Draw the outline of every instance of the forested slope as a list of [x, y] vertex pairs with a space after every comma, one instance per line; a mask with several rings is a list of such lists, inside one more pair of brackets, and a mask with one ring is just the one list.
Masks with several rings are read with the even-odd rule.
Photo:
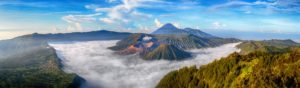
[[284, 49], [287, 51], [279, 52], [257, 51], [246, 54], [234, 53], [229, 56], [200, 67], [199, 68], [195, 66], [182, 68], [182, 69], [170, 72], [161, 80], [157, 86], [157, 88], [300, 88], [300, 47], [290, 47]]
[[29, 38], [15, 38], [15, 39], [0, 41], [0, 78], [0, 88], [75, 88], [80, 86], [80, 82], [82, 79], [74, 74], [69, 74], [62, 71], [59, 59], [56, 54], [54, 49], [48, 45], [46, 41]]

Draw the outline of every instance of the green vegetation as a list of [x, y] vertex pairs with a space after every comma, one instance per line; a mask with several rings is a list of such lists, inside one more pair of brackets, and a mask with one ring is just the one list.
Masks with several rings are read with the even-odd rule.
[[0, 58], [0, 88], [61, 88], [80, 87], [76, 84], [72, 83], [77, 80], [78, 77], [74, 74], [68, 74], [62, 71], [60, 68], [61, 67], [60, 62], [53, 48], [47, 45], [46, 41], [38, 40], [30, 38], [15, 38], [15, 39], [0, 41], [0, 49], [1, 47], [0, 53], [1, 57]]
[[272, 39], [274, 40], [270, 40], [256, 41], [246, 41], [238, 45], [237, 47], [241, 49], [241, 54], [247, 54], [254, 51], [261, 51], [276, 52], [280, 52], [285, 51], [284, 49], [288, 48], [286, 47], [296, 46], [300, 46], [300, 44], [295, 42], [291, 40], [280, 40]]
[[168, 58], [168, 60], [185, 60], [183, 59], [191, 57], [193, 56], [189, 53], [179, 49], [176, 47], [172, 45], [162, 44], [161, 45], [156, 48], [156, 49], [151, 52], [147, 53], [144, 57], [144, 59], [149, 60], [156, 58], [157, 59], [163, 59]]
[[156, 87], [159, 88], [300, 88], [300, 47], [291, 47], [289, 48], [285, 48], [285, 51], [277, 52], [254, 51], [246, 55], [238, 53], [234, 53], [225, 58], [222, 58], [209, 64], [201, 66], [199, 69], [195, 66], [189, 67], [185, 67], [179, 70], [173, 71], [167, 74], [160, 82]]

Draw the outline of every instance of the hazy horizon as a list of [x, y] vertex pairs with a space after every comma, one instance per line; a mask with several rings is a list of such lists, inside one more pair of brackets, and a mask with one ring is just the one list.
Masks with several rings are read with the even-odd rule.
[[[199, 29], [202, 31], [219, 37], [230, 38], [236, 38], [244, 40], [262, 40], [279, 39], [290, 39], [300, 43], [300, 34], [288, 33], [290, 34], [279, 33], [275, 33], [257, 32], [253, 32], [241, 31], [223, 30], [203, 30]], [[50, 32], [28, 32], [24, 31], [22, 32], [18, 32], [14, 31], [14, 32], [13, 32], [4, 31], [0, 32], [0, 40], [12, 39], [12, 38], [24, 35], [36, 33], [45, 34], [52, 33]], [[71, 32], [56, 32], [59, 33], [73, 33]], [[90, 32], [88, 31], [80, 31], [83, 32]], [[96, 31], [98, 30], [93, 30]], [[153, 31], [149, 32], [150, 33]], [[53, 34], [55, 34], [54, 32]]]

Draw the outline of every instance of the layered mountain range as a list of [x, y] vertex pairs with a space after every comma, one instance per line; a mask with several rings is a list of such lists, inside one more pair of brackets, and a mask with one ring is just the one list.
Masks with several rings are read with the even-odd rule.
[[189, 28], [181, 29], [177, 28], [173, 25], [168, 23], [163, 26], [150, 34], [142, 34], [144, 33], [133, 34], [128, 37], [123, 39], [116, 44], [115, 46], [109, 48], [116, 51], [117, 51], [118, 54], [125, 55], [134, 54], [138, 53], [142, 58], [149, 60], [161, 59], [174, 60], [181, 60], [192, 57], [192, 53], [186, 51], [186, 50], [204, 48], [210, 47], [214, 47], [228, 43], [238, 42], [239, 40], [238, 39], [228, 38], [222, 38], [211, 35], [201, 31], [197, 29], [193, 29]]
[[40, 34], [36, 33], [28, 35], [17, 37], [18, 38], [41, 40], [46, 42], [73, 41], [82, 41], [105, 40], [120, 40], [115, 46], [109, 48], [115, 50], [117, 54], [124, 55], [135, 54], [139, 54], [143, 58], [149, 60], [165, 59], [170, 60], [181, 60], [193, 57], [192, 53], [191, 53], [186, 50], [213, 47], [214, 47], [228, 43], [238, 42], [240, 40], [232, 38], [223, 38], [217, 37], [207, 33], [201, 31], [197, 29], [193, 29], [189, 28], [180, 29], [169, 23], [167, 23], [150, 34], [138, 33], [116, 32], [104, 30], [88, 32], [61, 33], [55, 34]]
[[19, 38], [31, 38], [35, 39], [42, 40], [50, 42], [67, 41], [85, 41], [102, 40], [119, 40], [129, 36], [129, 35], [133, 33], [123, 32], [117, 32], [105, 30], [97, 30], [99, 31], [83, 32], [77, 32], [67, 33], [47, 34], [41, 34], [35, 33], [18, 37]]
[[190, 34], [194, 35], [198, 37], [205, 38], [219, 38], [217, 37], [212, 35], [201, 31], [197, 29], [188, 28], [180, 29], [176, 27], [172, 24], [170, 23], [168, 23], [166, 24], [160, 28], [150, 34], [160, 34], [165, 35], [169, 34], [167, 35], [173, 35], [171, 34], [176, 35], [180, 35], [184, 34], [188, 35]]
[[[161, 59], [172, 60], [184, 60], [193, 57], [193, 53], [187, 51], [189, 50], [202, 48], [213, 47], [228, 43], [239, 42], [240, 40], [232, 38], [223, 38], [214, 36], [196, 29], [187, 28], [181, 29], [177, 28], [171, 24], [167, 24], [150, 34], [136, 33], [117, 32], [102, 30], [98, 31], [86, 32], [62, 33], [56, 34], [40, 34], [36, 33], [22, 36], [7, 40], [0, 40], [0, 73], [1, 77], [0, 88], [7, 88], [11, 87], [20, 88], [73, 88], [80, 87], [86, 81], [75, 74], [70, 74], [65, 72], [61, 69], [62, 65], [54, 49], [46, 42], [82, 41], [105, 40], [121, 40], [114, 46], [109, 48], [116, 51], [117, 54], [124, 55], [136, 54], [146, 60], [157, 60]], [[299, 79], [298, 70], [293, 70], [299, 68], [299, 60], [297, 59], [299, 56], [299, 48], [300, 44], [290, 40], [280, 40], [272, 39], [274, 40], [252, 41], [254, 40], [244, 41], [236, 47], [241, 49], [241, 53], [234, 53], [228, 57], [199, 68], [184, 68], [178, 71], [174, 71], [165, 76], [157, 86], [159, 88], [190, 87], [242, 87], [251, 86], [256, 87], [264, 86], [279, 87], [299, 87], [297, 79]]]
[[285, 50], [289, 47], [299, 47], [300, 45], [300, 44], [293, 41], [289, 39], [285, 40], [271, 39], [273, 40], [269, 40], [255, 41], [253, 40], [245, 41], [238, 45], [237, 47], [241, 49], [241, 54], [247, 54], [255, 51], [268, 52], [274, 52], [278, 53], [279, 52], [284, 52], [288, 50]]

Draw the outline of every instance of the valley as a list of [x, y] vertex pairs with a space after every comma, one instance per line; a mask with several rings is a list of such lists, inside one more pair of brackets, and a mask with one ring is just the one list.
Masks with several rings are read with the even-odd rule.
[[223, 57], [240, 50], [234, 47], [240, 43], [232, 43], [213, 48], [198, 49], [188, 50], [196, 56], [192, 59], [182, 61], [158, 60], [151, 61], [142, 59], [136, 54], [130, 55], [115, 55], [112, 50], [106, 49], [116, 44], [117, 40], [113, 40], [109, 41], [95, 41], [83, 42], [65, 43], [61, 43], [49, 44], [56, 49], [58, 55], [62, 60], [64, 67], [64, 71], [71, 73], [75, 73], [87, 80], [87, 84], [86, 88], [94, 87], [99, 88], [99, 87], [110, 88], [142, 88], [153, 88], [159, 81], [162, 77], [170, 71], [175, 70], [187, 66], [195, 65], [200, 66], [211, 62], [219, 58]]

